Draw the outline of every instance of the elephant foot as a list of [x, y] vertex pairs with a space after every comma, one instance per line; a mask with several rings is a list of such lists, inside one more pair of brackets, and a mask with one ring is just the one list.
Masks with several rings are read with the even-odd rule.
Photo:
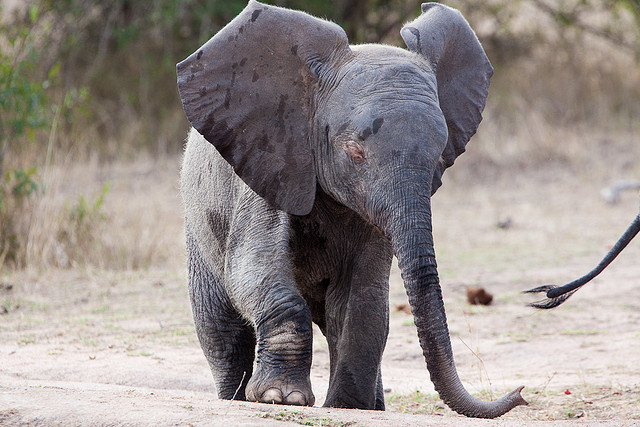
[[272, 377], [260, 378], [260, 374], [255, 373], [247, 384], [245, 393], [247, 400], [251, 401], [274, 404], [279, 404], [305, 406], [312, 406], [315, 401], [315, 397], [311, 389], [309, 376], [305, 380], [297, 381], [288, 378], [280, 379]]

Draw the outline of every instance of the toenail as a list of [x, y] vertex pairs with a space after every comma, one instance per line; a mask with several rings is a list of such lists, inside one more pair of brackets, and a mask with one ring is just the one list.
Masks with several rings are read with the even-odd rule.
[[280, 390], [274, 388], [270, 388], [263, 393], [261, 401], [265, 403], [279, 404], [282, 403], [282, 395], [280, 391]]
[[295, 405], [299, 405], [303, 406], [307, 404], [304, 394], [298, 391], [293, 391], [285, 398], [285, 402], [288, 404]]

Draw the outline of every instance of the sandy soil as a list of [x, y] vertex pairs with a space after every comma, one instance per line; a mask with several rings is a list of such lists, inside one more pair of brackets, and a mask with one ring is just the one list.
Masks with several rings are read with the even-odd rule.
[[[584, 424], [639, 425], [640, 414], [640, 241], [633, 242], [608, 270], [556, 310], [540, 312], [525, 305], [535, 299], [520, 292], [542, 284], [568, 282], [593, 267], [631, 221], [638, 208], [637, 193], [625, 193], [617, 205], [606, 205], [598, 192], [613, 180], [638, 176], [595, 174], [585, 170], [554, 169], [473, 176], [450, 174], [433, 201], [435, 237], [452, 342], [459, 374], [468, 390], [484, 399], [496, 398], [519, 385], [525, 385], [524, 395], [531, 405], [515, 409], [496, 422], [469, 420], [446, 409], [435, 395], [420, 350], [411, 316], [395, 307], [407, 302], [399, 275], [394, 269], [391, 280], [391, 329], [382, 367], [388, 404], [385, 412], [290, 407], [217, 400], [209, 371], [194, 334], [186, 288], [180, 208], [176, 194], [177, 158], [173, 168], [152, 168], [132, 180], [127, 168], [111, 168], [96, 174], [96, 189], [106, 180], [113, 184], [106, 206], [124, 206], [134, 197], [154, 197], [144, 214], [161, 223], [161, 233], [175, 244], [162, 264], [135, 271], [109, 271], [87, 268], [6, 273], [0, 280], [0, 425], [352, 425], [461, 425]], [[328, 354], [325, 340], [317, 332], [314, 338], [313, 386], [318, 404], [322, 404], [328, 383]], [[491, 306], [472, 306], [466, 303], [465, 286], [483, 286], [495, 296]]]

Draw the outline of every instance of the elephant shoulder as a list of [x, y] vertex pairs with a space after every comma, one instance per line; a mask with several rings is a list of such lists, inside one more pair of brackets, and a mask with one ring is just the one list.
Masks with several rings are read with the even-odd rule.
[[270, 228], [288, 223], [288, 214], [272, 207], [246, 184], [234, 171], [232, 167], [206, 139], [193, 128], [187, 139], [181, 172], [181, 190], [185, 212], [185, 221], [188, 231], [194, 235], [196, 241], [202, 242], [216, 240], [222, 251], [228, 246], [228, 240], [232, 234], [237, 237], [261, 228]]
[[245, 184], [234, 172], [232, 168], [206, 139], [193, 128], [186, 141], [180, 177], [182, 197], [186, 208], [194, 206], [210, 209], [231, 204], [238, 194], [244, 191]]

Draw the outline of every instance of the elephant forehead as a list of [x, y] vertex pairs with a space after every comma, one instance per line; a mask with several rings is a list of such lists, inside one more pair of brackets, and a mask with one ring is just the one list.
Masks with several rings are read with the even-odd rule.
[[392, 63], [411, 62], [428, 71], [432, 70], [431, 64], [421, 56], [405, 49], [383, 44], [363, 44], [359, 45], [350, 45], [353, 55], [353, 57], [363, 61], [368, 61], [382, 63]]
[[425, 115], [432, 116], [442, 116], [434, 77], [429, 75], [417, 77], [410, 72], [395, 69], [393, 73], [389, 73], [385, 76], [365, 76], [355, 73], [353, 77], [344, 78], [329, 105], [329, 116], [342, 122], [348, 117], [350, 122], [359, 127], [365, 127], [371, 126], [371, 121], [384, 119], [387, 123], [423, 120]]
[[368, 45], [353, 46], [353, 53], [351, 59], [354, 70], [367, 74], [381, 78], [387, 78], [395, 76], [393, 75], [421, 77], [434, 74], [430, 63], [421, 56], [409, 51], [391, 46], [385, 45], [368, 44]]
[[[350, 62], [343, 67], [338, 78], [339, 83], [334, 94], [343, 99], [339, 102], [349, 104], [365, 104], [373, 102], [385, 105], [400, 101], [423, 102], [430, 104], [437, 103], [437, 86], [435, 74], [427, 63], [416, 55], [410, 52], [395, 48], [381, 49], [372, 46], [372, 50], [358, 51], [353, 56]], [[391, 53], [383, 56], [382, 53]]]

